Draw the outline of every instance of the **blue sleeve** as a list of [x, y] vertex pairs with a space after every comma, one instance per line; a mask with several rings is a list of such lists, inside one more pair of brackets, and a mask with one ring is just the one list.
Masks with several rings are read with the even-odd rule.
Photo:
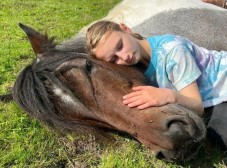
[[178, 91], [184, 88], [196, 80], [201, 74], [201, 72], [196, 63], [192, 54], [193, 54], [191, 50], [184, 45], [176, 45], [167, 55], [167, 59], [166, 72], [169, 79]]

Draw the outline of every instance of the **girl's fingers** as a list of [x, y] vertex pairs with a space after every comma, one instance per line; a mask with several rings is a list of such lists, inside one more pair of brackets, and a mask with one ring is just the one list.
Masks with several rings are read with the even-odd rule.
[[139, 100], [140, 100], [142, 99], [138, 96], [136, 96], [126, 99], [123, 100], [123, 104], [129, 104], [135, 102]]
[[149, 88], [146, 86], [136, 86], [138, 87], [134, 87], [132, 88], [133, 92], [128, 94], [124, 96], [123, 95], [123, 99], [127, 99], [132, 97], [142, 95], [144, 90], [145, 92], [146, 90], [145, 89]]
[[147, 109], [145, 108], [151, 107], [149, 103], [144, 103], [146, 104], [142, 104], [138, 106], [138, 109], [142, 110], [143, 109]]
[[141, 100], [136, 100], [138, 101], [135, 101], [129, 104], [126, 105], [131, 108], [133, 107], [136, 107], [141, 105], [144, 104]]
[[135, 91], [137, 92], [133, 92], [123, 96], [123, 99], [127, 99], [138, 96], [142, 93]]
[[138, 106], [138, 109], [142, 109], [140, 110], [145, 109], [151, 107], [156, 107], [161, 105], [156, 101], [149, 101], [151, 102], [147, 102], [142, 104]]
[[135, 91], [139, 91], [143, 90], [146, 86], [138, 86], [136, 87], [132, 87], [132, 90]]

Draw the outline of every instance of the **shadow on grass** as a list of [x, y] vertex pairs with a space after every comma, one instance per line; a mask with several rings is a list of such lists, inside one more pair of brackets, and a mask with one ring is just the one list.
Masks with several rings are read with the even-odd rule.
[[[204, 142], [197, 154], [189, 161], [185, 161], [173, 163], [169, 163], [164, 161], [157, 160], [146, 147], [141, 144], [133, 138], [126, 134], [119, 133], [108, 136], [107, 137], [112, 139], [96, 139], [95, 136], [90, 135], [76, 134], [73, 135], [73, 139], [69, 140], [69, 139], [65, 137], [59, 138], [60, 144], [64, 145], [67, 157], [67, 159], [59, 160], [55, 163], [51, 164], [50, 167], [106, 167], [101, 165], [108, 165], [108, 163], [102, 163], [103, 161], [108, 162], [106, 158], [114, 156], [117, 163], [112, 167], [116, 167], [120, 168], [119, 163], [120, 161], [121, 163], [120, 165], [128, 166], [127, 165], [128, 160], [135, 160], [130, 163], [136, 167], [144, 167], [145, 164], [145, 167], [158, 167], [170, 168], [174, 167], [193, 168], [209, 168], [213, 167], [224, 168], [226, 164], [227, 160], [227, 153], [221, 150], [215, 145], [208, 141]], [[141, 165], [135, 162], [142, 159], [147, 162]], [[112, 163], [115, 159], [110, 160]]]

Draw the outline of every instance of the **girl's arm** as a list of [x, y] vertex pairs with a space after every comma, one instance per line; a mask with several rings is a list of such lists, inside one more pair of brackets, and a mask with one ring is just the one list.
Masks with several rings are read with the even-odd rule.
[[198, 87], [197, 83], [196, 81], [192, 83], [178, 92], [176, 92], [176, 103], [180, 104], [185, 107], [198, 112], [201, 114], [202, 114], [204, 110], [202, 100]]
[[123, 103], [127, 105], [129, 107], [138, 107], [139, 109], [143, 109], [148, 108], [154, 106], [161, 106], [170, 103], [176, 103], [181, 105], [194, 111], [199, 112], [199, 114], [202, 114], [203, 110], [202, 100], [199, 91], [196, 81], [194, 81], [194, 82], [182, 89], [178, 92], [168, 89], [164, 88], [158, 88], [150, 86], [142, 86], [134, 87], [132, 88], [133, 92], [124, 96], [123, 99]]

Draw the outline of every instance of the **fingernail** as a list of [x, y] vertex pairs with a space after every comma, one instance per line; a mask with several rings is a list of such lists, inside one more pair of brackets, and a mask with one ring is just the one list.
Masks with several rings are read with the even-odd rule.
[[128, 104], [128, 107], [132, 107], [132, 105], [130, 104]]

